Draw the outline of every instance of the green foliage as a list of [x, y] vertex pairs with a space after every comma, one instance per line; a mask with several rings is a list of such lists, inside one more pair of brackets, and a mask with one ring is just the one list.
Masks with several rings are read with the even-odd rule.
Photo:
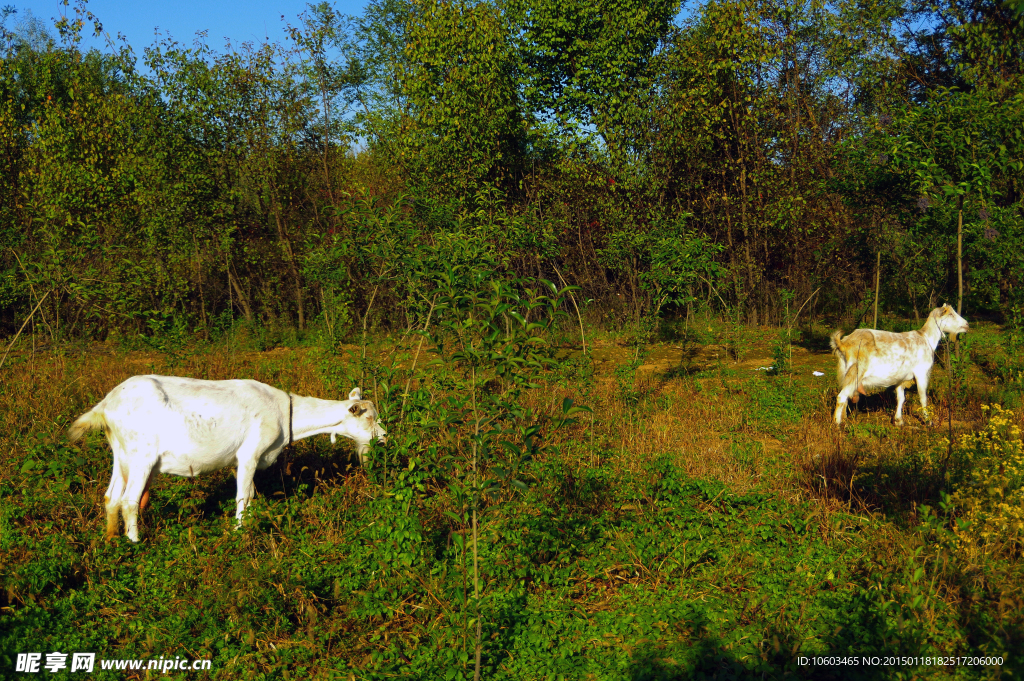
[[[525, 498], [500, 504], [480, 541], [490, 597], [481, 603], [483, 623], [482, 675], [491, 678], [544, 677], [617, 679], [711, 673], [726, 663], [738, 673], [777, 678], [799, 670], [797, 656], [886, 655], [894, 646], [917, 655], [1007, 654], [994, 630], [977, 630], [978, 638], [965, 637], [968, 618], [946, 604], [941, 594], [955, 578], [933, 552], [909, 549], [888, 556], [877, 544], [886, 531], [880, 523], [855, 515], [835, 514], [826, 522], [810, 506], [763, 494], [735, 495], [718, 483], [691, 479], [666, 460], [650, 467], [642, 512], [639, 498], [614, 496], [622, 489], [613, 470], [599, 468], [579, 473], [555, 467], [534, 467], [535, 485]], [[112, 544], [74, 552], [67, 536], [28, 539], [20, 506], [4, 504], [4, 535], [45, 553], [47, 560], [7, 566], [7, 592], [26, 602], [5, 620], [2, 650], [80, 649], [141, 658], [186, 649], [191, 657], [213, 657], [215, 675], [256, 673], [261, 668], [296, 674], [305, 668], [366, 677], [470, 678], [474, 661], [455, 618], [463, 592], [461, 535], [447, 530], [447, 520], [408, 512], [397, 491], [320, 520], [317, 527], [341, 533], [343, 543], [319, 542], [302, 521], [307, 498], [254, 504], [253, 532], [222, 535], [219, 529], [165, 529], [166, 537], [138, 551]], [[267, 636], [304, 641], [303, 645], [263, 649], [255, 643]], [[97, 581], [96, 588], [59, 589], [81, 571]], [[84, 630], [75, 621], [83, 611], [94, 611], [93, 624]], [[329, 639], [338, 656], [328, 661], [322, 655]], [[928, 672], [931, 667], [911, 665], [901, 669]], [[53, 609], [32, 604], [33, 598], [53, 604]], [[187, 600], [177, 589], [188, 583]], [[149, 603], [135, 613], [132, 603]]]
[[1024, 313], [1020, 306], [1014, 306], [1002, 335], [1002, 342], [995, 357], [995, 361], [989, 364], [989, 368], [999, 381], [1014, 394], [1019, 395], [1024, 394]]
[[697, 300], [695, 293], [696, 286], [701, 280], [713, 287], [724, 272], [714, 258], [722, 250], [719, 245], [710, 242], [703, 236], [687, 230], [685, 226], [686, 214], [671, 220], [656, 220], [644, 231], [637, 228], [617, 230], [609, 235], [608, 247], [598, 254], [612, 272], [618, 271], [636, 276], [642, 289], [647, 295], [645, 314], [656, 318], [666, 304], [683, 305]]
[[468, 198], [485, 183], [505, 187], [512, 185], [522, 155], [520, 147], [525, 143], [526, 121], [520, 106], [515, 77], [515, 61], [507, 25], [499, 6], [489, 2], [425, 2], [407, 17], [400, 79], [403, 97], [409, 106], [397, 128], [388, 132], [398, 136], [396, 162], [408, 172], [413, 186], [427, 195]]
[[771, 376], [789, 374], [792, 370], [792, 343], [800, 337], [800, 332], [793, 330], [792, 326], [795, 321], [790, 307], [794, 297], [794, 292], [787, 289], [780, 289], [781, 304], [784, 308], [783, 326], [780, 330], [776, 339], [772, 346], [772, 354], [773, 362], [768, 372]]
[[724, 336], [725, 345], [728, 355], [732, 357], [735, 362], [739, 362], [743, 357], [749, 341], [753, 335], [748, 327], [740, 320], [738, 311], [736, 311], [733, 318], [727, 321]]
[[661, 42], [670, 32], [672, 19], [680, 6], [676, 0], [660, 0], [656, 2], [559, 2], [552, 0], [516, 0], [507, 5], [517, 36], [517, 49], [523, 72], [524, 96], [532, 110], [554, 118], [559, 126], [575, 133], [583, 132], [590, 125], [594, 125], [606, 145], [614, 149], [621, 147], [630, 135], [643, 96], [652, 85], [654, 74], [650, 69], [652, 57]]
[[780, 439], [785, 439], [787, 429], [799, 422], [802, 416], [815, 401], [812, 393], [806, 388], [774, 376], [753, 379], [749, 386], [750, 406], [743, 419], [750, 422], [760, 429], [772, 434]]
[[319, 101], [321, 116], [315, 134], [323, 146], [323, 180], [329, 191], [333, 192], [331, 167], [333, 158], [332, 150], [340, 143], [343, 147], [353, 133], [351, 118], [344, 118], [361, 96], [361, 91], [368, 81], [368, 74], [358, 52], [350, 19], [338, 13], [325, 1], [315, 5], [309, 3], [307, 11], [300, 15], [301, 27], [289, 27], [289, 36], [302, 58], [302, 74], [299, 84], [310, 90]]
[[[976, 438], [950, 449], [860, 422], [830, 455], [813, 459], [815, 494], [897, 511], [948, 492], [937, 511], [922, 505], [911, 530], [869, 514], [837, 511], [778, 492], [739, 493], [713, 477], [690, 478], [645, 418], [667, 416], [692, 398], [636, 378], [661, 323], [697, 311], [726, 318], [719, 339], [736, 362], [761, 345], [764, 324], [783, 319], [769, 349], [780, 374], [792, 367], [796, 299], [823, 288], [814, 313], [839, 317], [858, 305], [882, 253], [881, 303], [905, 313], [953, 292], [956, 227], [962, 208], [967, 310], [1000, 312], [1008, 321], [1004, 342], [982, 360], [1010, 397], [1020, 392], [1022, 247], [1021, 16], [999, 3], [705, 3], [683, 18], [677, 2], [375, 1], [353, 19], [319, 3], [300, 16], [286, 44], [242, 45], [220, 51], [163, 40], [144, 51], [145, 75], [127, 46], [84, 52], [81, 31], [99, 24], [81, 3], [48, 33], [0, 10], [0, 331], [37, 342], [120, 337], [126, 347], [155, 349], [175, 372], [209, 372], [199, 353], [209, 339], [229, 349], [224, 371], [238, 377], [252, 370], [237, 351], [302, 341], [326, 389], [344, 392], [357, 381], [379, 405], [391, 442], [372, 450], [365, 473], [347, 474], [314, 442], [295, 447], [296, 460], [261, 477], [248, 530], [229, 532], [234, 487], [229, 473], [158, 484], [146, 547], [94, 543], [95, 485], [109, 474], [109, 454], [95, 441], [78, 449], [59, 444], [50, 431], [72, 415], [19, 412], [0, 466], [0, 666], [21, 650], [101, 650], [126, 655], [209, 654], [222, 677], [470, 678], [667, 678], [807, 675], [798, 656], [1003, 654], [1018, 642], [1019, 540], [1014, 436]], [[797, 380], [720, 366], [687, 382], [708, 411], [731, 399], [723, 479], [764, 474], [774, 440], [783, 441], [786, 460], [817, 445], [809, 417], [831, 398]], [[627, 358], [598, 380], [598, 358], [556, 345], [588, 315], [631, 335]], [[617, 386], [612, 409], [630, 420], [623, 434], [573, 402], [603, 395], [609, 376]], [[959, 383], [980, 353], [971, 336], [949, 368]], [[370, 332], [399, 332], [387, 360], [366, 350]], [[894, 456], [859, 469], [865, 442], [884, 440]], [[958, 550], [957, 538], [984, 529], [973, 545], [1002, 550], [998, 557]], [[613, 448], [634, 435], [652, 443], [647, 458]], [[296, 358], [266, 369], [287, 384]], [[932, 674], [934, 668], [904, 665], [899, 674]], [[685, 332], [685, 354], [705, 340]], [[37, 384], [73, 386], [41, 373]]]
[[[966, 404], [968, 392], [968, 371], [975, 362], [974, 341], [969, 335], [965, 335], [962, 340], [958, 340], [949, 350], [949, 364], [947, 368], [951, 389], [951, 398], [962, 406]], [[944, 344], [951, 344], [947, 338]]]
[[970, 553], [982, 550], [1019, 555], [1024, 551], [1024, 450], [1021, 439], [1020, 427], [1014, 424], [1014, 413], [997, 405], [985, 405], [989, 420], [984, 430], [963, 436], [957, 444], [969, 460], [970, 475], [947, 499], [948, 510], [955, 513], [951, 525], [954, 535], [947, 537], [951, 546]]
[[984, 203], [1005, 192], [1013, 176], [1024, 170], [1020, 154], [1024, 147], [1024, 133], [1020, 132], [1024, 122], [1020, 107], [1021, 101], [998, 101], [982, 93], [966, 93], [940, 87], [930, 93], [928, 103], [904, 110], [893, 120], [888, 151], [896, 171], [908, 174], [914, 187], [923, 195], [939, 200], [976, 193]]
[[959, 3], [948, 1], [934, 3], [933, 8], [942, 21], [942, 29], [937, 32], [949, 46], [956, 76], [963, 81], [967, 89], [974, 89], [1007, 95], [1019, 86], [1024, 72], [1018, 45], [1024, 34], [1024, 15], [1018, 2], [994, 2], [981, 6], [978, 13]]
[[962, 217], [967, 299], [977, 307], [998, 307], [1007, 290], [996, 282], [1017, 279], [1017, 263], [999, 254], [1004, 249], [1016, 249], [1020, 239], [1020, 215], [1004, 213], [1005, 199], [1020, 192], [1018, 177], [1024, 168], [1024, 121], [1021, 117], [1021, 100], [1002, 98], [985, 91], [966, 92], [942, 87], [929, 92], [927, 101], [897, 110], [881, 134], [872, 134], [878, 141], [869, 148], [877, 166], [868, 171], [883, 177], [880, 181], [903, 188], [886, 197], [908, 215], [916, 196], [917, 219], [907, 231], [892, 235], [898, 250], [898, 262], [905, 263], [906, 286], [914, 298], [955, 280], [957, 228]]
[[786, 332], [781, 332], [772, 346], [772, 357], [773, 361], [769, 371], [769, 375], [783, 375], [791, 373], [791, 340]]
[[[927, 28], [915, 35], [900, 32], [912, 9], [890, 3], [835, 3], [823, 6], [709, 3], [682, 19], [677, 3], [409, 2], [379, 0], [358, 17], [345, 17], [324, 4], [311, 6], [289, 27], [287, 43], [213, 50], [202, 41], [187, 47], [166, 38], [144, 50], [145, 76], [126, 45], [85, 53], [80, 32], [99, 21], [82, 4], [58, 24], [55, 39], [36, 23], [5, 13], [6, 51], [0, 74], [0, 324], [11, 333], [45, 296], [29, 327], [57, 339], [147, 333], [147, 314], [178, 319], [207, 337], [225, 313], [257, 327], [310, 326], [334, 344], [376, 324], [408, 331], [425, 321], [432, 297], [429, 251], [440, 234], [461, 234], [486, 244], [506, 280], [528, 276], [578, 285], [591, 310], [614, 327], [699, 304], [756, 326], [779, 315], [779, 292], [823, 290], [817, 301], [831, 314], [845, 313], [863, 287], [838, 283], [870, 278], [876, 253], [884, 253], [881, 303], [905, 314], [953, 290], [952, 241], [962, 199], [968, 309], [1004, 312], [1019, 298], [1021, 222], [1020, 17], [990, 2], [976, 17], [954, 2], [921, 7]], [[839, 257], [850, 266], [844, 277], [825, 277]]]
[[[958, 444], [950, 461], [939, 435], [866, 426], [838, 443], [846, 447], [882, 438], [881, 453], [919, 437], [903, 456], [863, 466], [844, 489], [863, 495], [890, 515], [800, 497], [788, 476], [794, 451], [816, 445], [798, 436], [821, 406], [816, 387], [748, 371], [722, 377], [722, 389], [696, 396], [680, 383], [662, 385], [645, 409], [630, 409], [629, 429], [648, 433], [694, 398], [736, 413], [729, 425], [707, 418], [688, 434], [722, 439], [725, 475], [693, 477], [685, 471], [705, 457], [674, 449], [643, 454], [617, 447], [621, 407], [617, 401], [590, 415], [563, 397], [558, 352], [552, 344], [568, 293], [545, 283], [496, 279], [486, 260], [469, 257], [479, 246], [457, 240], [466, 258], [446, 262], [431, 322], [420, 327], [436, 351], [432, 366], [411, 368], [407, 356], [315, 345], [304, 353], [263, 355], [245, 370], [287, 386], [303, 363], [331, 392], [363, 375], [389, 429], [389, 444], [372, 449], [366, 470], [345, 470], [344, 455], [324, 438], [297, 442], [269, 471], [261, 472], [245, 530], [233, 531], [234, 480], [231, 471], [155, 480], [142, 546], [100, 541], [102, 518], [95, 499], [109, 475], [109, 451], [99, 435], [71, 448], [50, 428], [26, 428], [8, 437], [14, 456], [0, 459], [0, 655], [27, 650], [101, 651], [107, 657], [148, 658], [177, 655], [213, 659], [212, 677], [355, 675], [361, 678], [470, 678], [479, 645], [481, 677], [631, 679], [638, 674], [674, 677], [716, 673], [727, 662], [737, 674], [780, 678], [800, 672], [799, 656], [886, 655], [893, 646], [922, 655], [1004, 655], [1003, 671], [1018, 671], [1010, 656], [1021, 610], [1009, 607], [1019, 583], [1019, 536], [986, 537], [983, 550], [963, 550], [956, 537], [984, 526], [1012, 530], [1013, 517], [999, 503], [1017, 499], [1015, 418], [1001, 412], [995, 436], [971, 437]], [[72, 370], [52, 390], [74, 395], [57, 420], [64, 423], [97, 398], [91, 386], [75, 396], [88, 374]], [[226, 363], [235, 346], [189, 360], [199, 367]], [[28, 415], [49, 405], [26, 403], [0, 388], [0, 397]], [[982, 503], [970, 519], [967, 513], [957, 489]], [[877, 504], [883, 490], [902, 492], [893, 506]], [[933, 666], [907, 664], [903, 673], [931, 673]], [[733, 482], [746, 474], [758, 481], [744, 490]]]
[[58, 493], [67, 492], [74, 484], [83, 485], [86, 480], [78, 470], [86, 462], [73, 451], [62, 444], [55, 444], [44, 434], [38, 433], [27, 437], [25, 444], [27, 456], [20, 470], [33, 487], [52, 490]]

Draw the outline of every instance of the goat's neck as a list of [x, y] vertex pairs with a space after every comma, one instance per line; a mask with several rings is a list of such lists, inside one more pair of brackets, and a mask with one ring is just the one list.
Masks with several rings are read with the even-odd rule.
[[338, 425], [342, 418], [342, 411], [347, 408], [347, 403], [309, 397], [292, 394], [291, 399], [291, 440], [295, 441], [321, 433], [330, 432], [332, 426]]
[[943, 334], [939, 328], [936, 315], [931, 313], [923, 326], [919, 331], [928, 342], [933, 352], [937, 347]]

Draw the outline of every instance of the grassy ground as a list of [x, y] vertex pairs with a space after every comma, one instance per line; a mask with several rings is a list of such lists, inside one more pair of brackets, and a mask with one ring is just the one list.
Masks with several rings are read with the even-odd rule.
[[[907, 428], [892, 427], [893, 394], [869, 396], [841, 432], [831, 422], [836, 380], [824, 330], [807, 329], [791, 349], [767, 332], [710, 323], [669, 333], [667, 341], [640, 347], [617, 335], [591, 337], [586, 358], [565, 339], [560, 366], [519, 400], [540, 427], [535, 453], [521, 468], [527, 491], [501, 486], [482, 506], [479, 546], [482, 596], [474, 600], [467, 506], [451, 481], [465, 474], [457, 460], [438, 455], [467, 425], [428, 422], [451, 383], [428, 374], [413, 382], [416, 418], [398, 419], [415, 340], [377, 339], [362, 362], [359, 347], [299, 347], [252, 351], [237, 343], [147, 353], [103, 345], [34, 352], [23, 343], [0, 372], [0, 677], [14, 676], [17, 653], [96, 652], [98, 658], [211, 659], [211, 670], [169, 673], [182, 678], [472, 678], [478, 612], [485, 679], [879, 678], [1010, 678], [1024, 674], [1024, 601], [1019, 529], [969, 540], [970, 529], [946, 495], [970, 484], [976, 452], [958, 438], [986, 428], [986, 402], [1016, 407], [1012, 360], [995, 328], [975, 327], [950, 392], [948, 371], [936, 366], [931, 394], [940, 426], [922, 425], [914, 396]], [[64, 432], [71, 421], [128, 376], [152, 372], [208, 378], [249, 377], [302, 394], [341, 399], [358, 382], [377, 401], [400, 457], [379, 451], [370, 470], [359, 470], [350, 446], [320, 437], [295, 443], [276, 465], [256, 476], [257, 495], [245, 530], [233, 532], [234, 472], [156, 480], [140, 543], [103, 541], [102, 496], [110, 474], [110, 454], [101, 436], [71, 447]], [[554, 427], [565, 396], [594, 409], [560, 428]], [[95, 678], [156, 678], [156, 671], [100, 671]], [[951, 393], [954, 447], [947, 442]]]

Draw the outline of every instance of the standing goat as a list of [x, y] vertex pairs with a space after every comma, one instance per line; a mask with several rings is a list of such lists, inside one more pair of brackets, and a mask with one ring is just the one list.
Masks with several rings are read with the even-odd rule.
[[927, 406], [927, 386], [936, 348], [942, 335], [965, 333], [970, 329], [968, 323], [947, 304], [932, 311], [921, 329], [902, 333], [897, 333], [868, 329], [859, 329], [844, 337], [841, 330], [836, 330], [831, 336], [831, 346], [838, 360], [837, 373], [840, 390], [834, 415], [837, 425], [841, 425], [848, 399], [855, 404], [866, 389], [876, 389], [896, 385], [897, 407], [894, 420], [897, 425], [903, 425], [902, 410], [905, 399], [905, 389], [916, 382], [924, 417], [930, 423]]
[[79, 440], [87, 430], [103, 428], [113, 452], [113, 474], [105, 496], [108, 540], [118, 533], [118, 513], [123, 514], [128, 539], [138, 542], [138, 512], [145, 508], [153, 475], [160, 472], [189, 477], [232, 466], [237, 466], [236, 520], [241, 527], [244, 509], [254, 494], [253, 477], [256, 470], [272, 466], [285, 446], [297, 440], [321, 433], [329, 433], [333, 444], [339, 435], [356, 441], [361, 464], [372, 440], [386, 441], [386, 431], [377, 421], [377, 412], [372, 401], [362, 400], [359, 387], [352, 390], [347, 401], [334, 401], [294, 395], [253, 380], [209, 381], [189, 378], [149, 375], [131, 377], [116, 387], [92, 409], [77, 419], [68, 431], [71, 441]]

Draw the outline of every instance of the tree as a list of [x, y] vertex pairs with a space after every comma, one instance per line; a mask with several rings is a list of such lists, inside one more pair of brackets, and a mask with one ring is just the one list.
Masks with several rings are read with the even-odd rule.
[[677, 0], [636, 1], [532, 0], [511, 0], [507, 5], [523, 70], [522, 81], [523, 94], [531, 110], [539, 117], [552, 117], [561, 129], [578, 133], [593, 125], [606, 147], [613, 148], [621, 145], [632, 118], [630, 110], [635, 104], [635, 95], [650, 88], [652, 77], [649, 64], [661, 41], [668, 35], [681, 3]]
[[888, 152], [893, 166], [919, 194], [922, 210], [929, 208], [932, 202], [955, 202], [957, 219], [956, 233], [958, 294], [958, 313], [962, 311], [963, 281], [964, 205], [966, 200], [975, 200], [980, 208], [993, 205], [997, 199], [1018, 183], [1017, 177], [1024, 171], [1024, 115], [1019, 94], [1016, 101], [1001, 102], [992, 99], [982, 92], [967, 92], [938, 88], [931, 94], [925, 104], [906, 108], [895, 116], [888, 143]]
[[418, 4], [407, 20], [400, 81], [408, 106], [398, 131], [401, 142], [398, 161], [418, 191], [430, 196], [449, 194], [461, 200], [470, 198], [485, 185], [513, 190], [520, 175], [528, 124], [520, 102], [515, 58], [507, 24], [498, 6], [489, 2], [468, 2], [464, 0], [429, 1]]

